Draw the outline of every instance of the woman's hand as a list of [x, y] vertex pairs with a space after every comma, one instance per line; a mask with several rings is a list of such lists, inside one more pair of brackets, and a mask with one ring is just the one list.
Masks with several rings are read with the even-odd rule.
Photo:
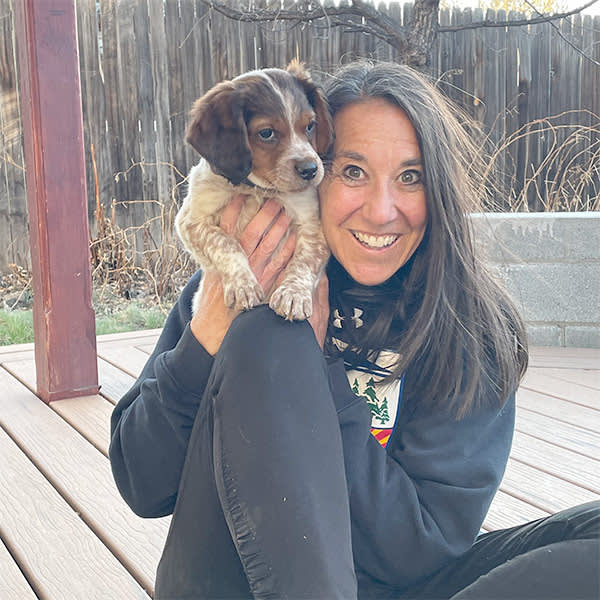
[[[290, 235], [280, 249], [276, 252], [278, 246], [285, 235], [291, 222], [290, 218], [278, 203], [269, 199], [263, 205], [257, 214], [248, 224], [239, 237], [240, 244], [247, 255], [252, 270], [267, 297], [277, 282], [295, 250], [296, 239], [294, 235]], [[235, 196], [228, 209], [234, 204], [231, 213], [224, 211], [221, 221], [221, 227], [232, 236], [243, 204], [244, 196]]]
[[322, 350], [323, 350], [328, 324], [330, 310], [329, 301], [329, 288], [327, 275], [323, 273], [314, 293], [313, 294], [313, 311], [312, 316], [308, 319], [314, 331], [317, 340]]
[[[275, 252], [288, 229], [290, 220], [279, 204], [272, 200], [267, 200], [240, 235], [239, 242], [248, 256], [250, 266], [263, 290], [268, 293], [277, 281], [295, 250], [295, 237], [291, 234], [280, 249]], [[217, 352], [233, 320], [239, 313], [225, 305], [220, 275], [214, 271], [208, 271], [203, 274], [203, 287], [197, 310], [190, 324], [193, 335], [213, 357]], [[234, 235], [238, 219], [245, 200], [244, 195], [236, 195], [225, 209], [221, 218], [220, 225], [228, 235]]]
[[223, 288], [220, 275], [215, 271], [205, 271], [202, 276], [203, 281], [201, 294], [197, 309], [192, 318], [190, 325], [193, 334], [211, 356], [216, 354], [233, 320], [239, 311], [231, 309], [225, 305]]

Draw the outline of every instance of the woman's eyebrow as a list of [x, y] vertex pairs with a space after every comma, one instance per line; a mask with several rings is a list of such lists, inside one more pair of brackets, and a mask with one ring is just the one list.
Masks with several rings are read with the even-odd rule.
[[407, 159], [406, 161], [403, 161], [402, 166], [422, 166], [422, 159], [419, 157], [411, 159]]
[[[341, 151], [335, 154], [334, 159], [340, 158], [344, 158], [352, 160], [364, 162], [368, 162], [366, 157], [360, 153], [353, 151]], [[422, 160], [420, 157], [416, 157], [405, 160], [401, 163], [400, 167], [422, 166]]]
[[345, 158], [358, 161], [366, 162], [366, 158], [361, 154], [357, 152], [351, 151], [343, 151], [336, 153], [334, 158]]

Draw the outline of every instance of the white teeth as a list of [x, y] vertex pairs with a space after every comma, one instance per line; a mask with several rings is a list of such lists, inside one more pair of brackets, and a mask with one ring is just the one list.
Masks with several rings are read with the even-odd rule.
[[374, 248], [383, 248], [389, 246], [397, 240], [399, 236], [397, 235], [389, 235], [377, 236], [353, 231], [352, 233], [356, 239], [364, 245]]

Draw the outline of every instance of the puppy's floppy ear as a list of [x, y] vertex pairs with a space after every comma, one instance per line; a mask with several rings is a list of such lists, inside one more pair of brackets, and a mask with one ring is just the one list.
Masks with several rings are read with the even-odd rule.
[[236, 186], [247, 177], [252, 167], [252, 157], [243, 111], [243, 101], [234, 82], [226, 81], [217, 85], [195, 102], [190, 115], [191, 119], [187, 129], [186, 140], [201, 156], [205, 158], [215, 172], [225, 177]]
[[332, 121], [327, 101], [323, 92], [313, 81], [309, 72], [301, 62], [294, 58], [287, 66], [287, 71], [297, 79], [303, 88], [308, 99], [316, 114], [317, 125], [316, 148], [317, 152], [321, 155], [325, 155], [333, 141], [333, 128]]

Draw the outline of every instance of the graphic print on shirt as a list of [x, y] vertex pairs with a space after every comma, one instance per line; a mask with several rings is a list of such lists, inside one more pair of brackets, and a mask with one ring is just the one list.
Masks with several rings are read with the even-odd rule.
[[[371, 411], [371, 432], [383, 447], [386, 447], [393, 430], [398, 410], [402, 380], [398, 379], [387, 383], [381, 383], [382, 376], [369, 371], [361, 371], [352, 369], [346, 372], [352, 391], [357, 395], [364, 398]], [[384, 369], [395, 362], [397, 354], [393, 352], [382, 351], [375, 365]]]
[[[369, 361], [360, 368], [348, 368], [349, 362], [347, 366], [346, 374], [353, 393], [360, 397], [364, 398], [371, 411], [371, 432], [381, 445], [385, 448], [393, 431], [397, 413], [401, 400], [403, 377], [388, 383], [382, 383], [382, 379], [391, 372], [389, 368], [398, 361], [398, 353], [391, 351], [381, 351], [375, 363]], [[344, 332], [347, 328], [356, 329], [363, 327], [364, 323], [365, 311], [361, 308], [353, 307], [346, 313], [337, 308], [332, 311], [332, 326], [339, 331], [340, 338], [344, 338]], [[348, 343], [335, 336], [330, 339], [340, 352], [348, 351]]]

